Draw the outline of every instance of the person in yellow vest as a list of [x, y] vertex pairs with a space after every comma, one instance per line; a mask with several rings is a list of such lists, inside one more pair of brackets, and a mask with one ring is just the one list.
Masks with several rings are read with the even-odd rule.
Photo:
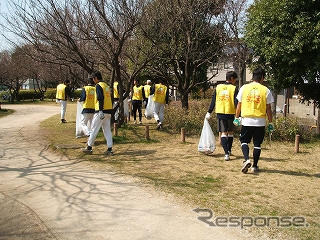
[[148, 103], [148, 99], [150, 95], [151, 87], [151, 80], [147, 80], [146, 85], [144, 85], [144, 102], [145, 108], [147, 107]]
[[157, 122], [157, 128], [158, 130], [162, 128], [162, 126], [164, 118], [164, 112], [165, 104], [168, 104], [169, 98], [169, 92], [167, 86], [164, 85], [161, 79], [159, 79], [159, 83], [154, 85], [151, 89], [150, 94], [152, 95], [154, 94], [153, 100], [154, 102], [154, 117]]
[[236, 98], [238, 91], [237, 87], [235, 85], [237, 79], [237, 75], [235, 71], [230, 71], [226, 73], [226, 82], [222, 84], [218, 84], [214, 93], [212, 99], [209, 109], [206, 115], [206, 119], [210, 119], [211, 114], [214, 108], [217, 115], [218, 131], [221, 132], [221, 144], [224, 150], [225, 154], [224, 158], [226, 161], [230, 160], [230, 155], [232, 150], [233, 138], [233, 126], [234, 128], [233, 122], [235, 114], [237, 104], [237, 100]]
[[92, 131], [89, 137], [86, 148], [82, 149], [84, 153], [92, 153], [92, 147], [95, 141], [97, 135], [101, 127], [102, 127], [104, 135], [107, 145], [107, 150], [104, 155], [113, 155], [112, 147], [113, 145], [112, 135], [111, 128], [111, 115], [113, 111], [112, 105], [111, 94], [111, 89], [106, 83], [102, 82], [102, 74], [98, 71], [94, 71], [91, 76], [95, 84], [96, 84], [95, 89], [95, 101], [94, 99], [95, 107], [95, 112], [93, 117], [92, 126]]
[[65, 80], [62, 84], [61, 82], [57, 87], [56, 92], [56, 102], [61, 104], [61, 123], [66, 123], [65, 116], [67, 105], [67, 98], [70, 97], [71, 99], [71, 90], [69, 86], [69, 80]]
[[[115, 81], [113, 84], [113, 100], [114, 100], [113, 104], [113, 108], [115, 108], [118, 104], [120, 96], [119, 93], [119, 88], [118, 84], [119, 85], [118, 81]], [[118, 107], [114, 115], [116, 121], [118, 119], [119, 113], [119, 109]]]
[[143, 86], [139, 86], [139, 84], [137, 80], [134, 80], [134, 86], [132, 90], [132, 107], [134, 120], [134, 124], [136, 124], [136, 113], [138, 109], [139, 117], [139, 124], [142, 124], [142, 102], [145, 97], [144, 88]]
[[85, 86], [82, 90], [79, 101], [84, 103], [83, 104], [83, 109], [81, 113], [81, 124], [84, 134], [89, 137], [91, 133], [92, 122], [95, 110], [95, 90], [94, 83], [92, 78], [89, 78], [88, 81], [87, 86]]
[[[266, 116], [268, 119], [268, 132], [272, 132], [274, 129], [272, 122], [272, 116], [271, 105], [274, 101], [271, 91], [268, 88], [261, 84], [263, 81], [265, 76], [265, 72], [262, 68], [258, 68], [253, 71], [253, 82], [245, 85], [241, 87], [237, 96], [238, 102], [234, 123], [237, 126], [242, 125], [241, 129], [240, 138], [241, 146], [244, 157], [243, 166], [241, 170], [243, 173], [247, 173], [249, 168], [252, 166], [249, 158], [249, 144], [252, 138], [254, 146], [253, 153], [253, 165], [251, 169], [253, 173], [259, 172], [258, 163], [261, 152], [261, 145], [264, 139], [265, 134]], [[239, 118], [241, 112], [241, 123]]]

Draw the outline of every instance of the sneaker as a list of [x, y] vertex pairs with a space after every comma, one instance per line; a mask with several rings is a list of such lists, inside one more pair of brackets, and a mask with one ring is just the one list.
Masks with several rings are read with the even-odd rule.
[[134, 124], [137, 124], [136, 120], [135, 122], [134, 120]]
[[68, 122], [64, 119], [61, 119], [61, 123], [66, 123]]
[[258, 173], [259, 171], [259, 167], [258, 166], [256, 167], [252, 167], [251, 170], [252, 173]]
[[251, 163], [249, 159], [247, 160], [245, 160], [243, 164], [243, 166], [241, 170], [243, 173], [247, 173], [249, 168], [251, 167]]
[[139, 124], [142, 125], [142, 121], [139, 121]]
[[90, 154], [93, 152], [92, 147], [88, 146], [83, 149], [82, 150], [83, 153]]
[[231, 160], [230, 159], [230, 158], [229, 154], [225, 154], [224, 160], [227, 161]]
[[157, 130], [161, 130], [159, 129], [163, 126], [162, 125], [160, 121], [157, 125]]
[[228, 155], [231, 156], [232, 154], [231, 149], [229, 152], [228, 150]]
[[107, 150], [107, 151], [103, 153], [108, 156], [113, 156], [114, 154], [112, 150]]

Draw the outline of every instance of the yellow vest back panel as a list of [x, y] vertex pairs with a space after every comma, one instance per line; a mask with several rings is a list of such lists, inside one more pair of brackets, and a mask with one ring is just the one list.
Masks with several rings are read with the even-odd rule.
[[266, 117], [266, 113], [267, 91], [267, 87], [266, 87], [261, 84], [257, 83], [253, 82], [255, 83], [246, 84], [244, 87], [242, 96], [241, 107], [241, 116], [244, 117], [260, 118], [264, 118]]
[[120, 97], [118, 91], [118, 82], [114, 82], [113, 87], [113, 92], [114, 96], [112, 97], [116, 98], [119, 98]]
[[64, 100], [66, 95], [65, 96], [65, 91], [66, 85], [64, 84], [60, 84], [57, 86], [56, 97], [58, 99]]
[[[111, 90], [109, 86], [105, 83], [103, 82], [99, 82], [98, 85], [100, 85], [103, 90], [104, 100], [103, 110], [111, 110], [112, 108], [111, 94]], [[97, 99], [97, 95], [95, 90], [95, 110], [98, 111], [99, 111], [99, 101]]]
[[166, 103], [166, 97], [167, 87], [164, 85], [160, 84], [156, 84], [155, 87], [155, 91], [153, 99], [154, 102], [156, 102], [164, 104]]
[[144, 88], [145, 97], [148, 98], [150, 95], [151, 86], [149, 85], [145, 85]]
[[234, 96], [236, 86], [235, 86], [231, 84], [218, 84], [216, 90], [216, 113], [223, 114], [235, 114]]
[[133, 89], [133, 93], [132, 100], [143, 100], [143, 96], [142, 91], [143, 86], [138, 87], [134, 86]]
[[90, 109], [95, 109], [95, 87], [93, 86], [86, 86], [84, 87], [86, 94], [86, 98], [83, 104], [83, 108]]

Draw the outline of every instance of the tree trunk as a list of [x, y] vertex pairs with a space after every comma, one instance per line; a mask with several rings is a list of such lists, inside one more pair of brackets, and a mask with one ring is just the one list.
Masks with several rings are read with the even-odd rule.
[[184, 91], [182, 95], [181, 93], [181, 98], [182, 108], [186, 109], [187, 110], [189, 106], [188, 103], [188, 96], [189, 94], [185, 92]]
[[239, 74], [238, 79], [239, 81], [238, 85], [239, 83], [239, 90], [245, 83], [245, 79], [246, 81], [245, 76], [245, 65], [240, 63], [238, 67], [239, 69]]

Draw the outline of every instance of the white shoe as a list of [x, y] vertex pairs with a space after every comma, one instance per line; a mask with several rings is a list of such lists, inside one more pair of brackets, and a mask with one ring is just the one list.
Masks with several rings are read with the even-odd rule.
[[137, 124], [136, 120], [135, 122], [134, 120], [134, 124]]
[[251, 163], [249, 159], [247, 160], [245, 160], [243, 164], [243, 166], [241, 170], [243, 173], [247, 173], [249, 168], [251, 167]]
[[252, 167], [251, 170], [252, 173], [258, 173], [259, 171], [259, 167]]
[[139, 124], [142, 125], [142, 121], [139, 121]]
[[230, 158], [229, 154], [225, 154], [224, 160], [227, 161], [231, 160], [230, 159]]

